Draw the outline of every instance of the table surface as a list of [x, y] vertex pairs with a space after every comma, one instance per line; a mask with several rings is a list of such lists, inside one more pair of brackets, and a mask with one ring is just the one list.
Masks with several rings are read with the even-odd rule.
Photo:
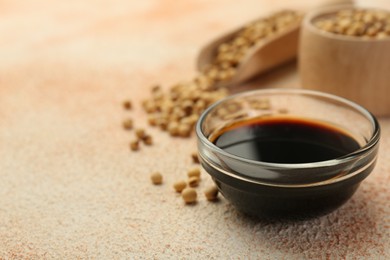
[[[0, 3], [0, 259], [72, 259], [175, 258], [222, 259], [231, 258], [276, 259], [361, 258], [390, 259], [390, 118], [381, 118], [382, 138], [378, 162], [374, 171], [363, 183], [353, 198], [338, 210], [326, 216], [306, 221], [289, 223], [258, 221], [239, 214], [223, 197], [216, 203], [208, 203], [200, 193], [198, 204], [187, 207], [171, 187], [174, 180], [185, 178], [186, 170], [192, 166], [190, 154], [196, 147], [195, 136], [188, 139], [173, 139], [155, 129], [148, 129], [155, 139], [155, 145], [143, 148], [138, 153], [130, 152], [127, 145], [133, 134], [122, 130], [121, 122], [130, 116], [138, 127], [146, 127], [146, 116], [139, 103], [149, 95], [150, 86], [160, 84], [166, 89], [174, 83], [189, 79], [195, 75], [194, 63], [200, 47], [216, 36], [255, 18], [286, 7], [286, 1], [243, 0], [190, 1], [156, 0], [141, 1], [107, 0], [91, 1], [5, 0]], [[295, 63], [290, 63], [243, 86], [239, 90], [264, 87], [300, 87]], [[159, 186], [150, 185], [149, 174], [157, 170], [163, 172], [165, 183]], [[133, 111], [123, 111], [121, 102], [130, 98], [134, 104]], [[204, 171], [199, 192], [212, 182]], [[308, 6], [311, 1], [289, 1], [292, 7]]]

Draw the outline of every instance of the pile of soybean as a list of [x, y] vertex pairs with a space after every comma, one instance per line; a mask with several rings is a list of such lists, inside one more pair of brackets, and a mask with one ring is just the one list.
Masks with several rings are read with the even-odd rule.
[[[152, 86], [149, 98], [142, 102], [142, 107], [148, 115], [148, 124], [152, 127], [157, 127], [161, 130], [167, 132], [172, 137], [178, 137], [189, 138], [193, 132], [195, 124], [205, 109], [217, 101], [229, 95], [229, 90], [215, 87], [219, 82], [231, 80], [235, 75], [237, 68], [250, 52], [265, 40], [277, 34], [282, 33], [301, 22], [303, 14], [288, 10], [278, 12], [266, 17], [250, 22], [231, 39], [219, 45], [215, 56], [211, 63], [193, 79], [188, 81], [175, 84], [166, 91], [159, 85]], [[176, 181], [173, 185], [173, 189], [180, 194], [186, 204], [192, 204], [197, 202], [198, 197], [196, 188], [201, 180], [201, 171], [199, 166], [188, 170], [186, 179]], [[140, 151], [141, 145], [151, 146], [154, 142], [152, 137], [145, 129], [135, 128], [134, 137], [130, 142], [130, 149], [134, 152]], [[216, 201], [218, 197], [218, 189], [214, 184], [204, 189], [204, 195], [208, 201]], [[159, 172], [154, 172], [149, 175], [153, 185], [161, 185], [164, 181], [163, 175]], [[123, 123], [123, 129], [130, 131], [134, 129], [133, 119], [127, 118]], [[122, 106], [127, 110], [132, 110], [132, 104], [130, 100], [125, 100]], [[191, 156], [194, 163], [199, 163], [198, 155], [195, 151]], [[268, 104], [261, 102], [257, 105], [261, 107]]]

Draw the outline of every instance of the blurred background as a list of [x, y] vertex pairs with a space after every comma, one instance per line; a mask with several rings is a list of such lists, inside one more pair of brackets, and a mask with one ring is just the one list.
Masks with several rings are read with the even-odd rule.
[[[382, 150], [376, 170], [348, 204], [339, 211], [322, 218], [293, 224], [258, 222], [239, 215], [223, 198], [218, 204], [206, 204], [204, 200], [194, 207], [185, 207], [171, 188], [172, 181], [181, 177], [191, 164], [190, 153], [196, 148], [195, 137], [188, 139], [173, 139], [154, 129], [150, 130], [156, 141], [156, 145], [139, 153], [130, 153], [128, 146], [130, 135], [122, 130], [122, 121], [131, 116], [139, 127], [146, 127], [146, 116], [140, 107], [140, 101], [149, 96], [150, 85], [160, 84], [166, 89], [174, 83], [190, 79], [196, 74], [195, 61], [201, 47], [216, 37], [254, 19], [284, 8], [308, 10], [325, 1], [299, 0], [284, 1], [280, 0], [188, 0], [184, 1], [164, 0], [127, 1], [121, 0], [51, 1], [45, 0], [0, 0], [0, 259], [66, 259], [83, 258], [110, 259], [139, 258], [174, 259], [179, 256], [190, 259], [198, 258], [309, 259], [339, 258], [384, 259], [389, 257], [390, 229], [389, 183], [390, 159], [390, 120], [381, 119], [383, 130]], [[259, 87], [299, 87], [296, 63], [292, 62], [255, 80]], [[157, 188], [150, 186], [149, 173], [157, 169], [164, 173], [168, 184]], [[360, 0], [361, 4], [389, 8], [390, 1]], [[133, 100], [134, 108], [129, 114], [121, 108], [124, 99]], [[212, 182], [208, 177], [204, 177], [205, 183]], [[245, 84], [241, 89], [254, 87]]]

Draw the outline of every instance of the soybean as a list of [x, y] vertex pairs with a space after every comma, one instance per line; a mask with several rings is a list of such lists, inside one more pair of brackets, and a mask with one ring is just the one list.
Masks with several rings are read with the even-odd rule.
[[199, 185], [200, 179], [199, 177], [195, 176], [191, 177], [190, 177], [188, 181], [189, 186], [192, 187], [197, 187]]
[[213, 201], [217, 199], [218, 197], [218, 188], [214, 185], [213, 185], [209, 187], [204, 191], [205, 197], [206, 197], [208, 201]]
[[199, 167], [195, 167], [191, 169], [187, 172], [187, 176], [190, 177], [197, 177], [199, 178], [201, 174], [200, 168]]
[[134, 140], [130, 142], [130, 149], [133, 151], [138, 151], [139, 149], [139, 140]]
[[146, 133], [144, 129], [140, 128], [138, 129], [137, 130], [136, 128], [135, 133], [138, 139], [143, 139], [146, 135]]
[[124, 109], [129, 110], [132, 108], [132, 104], [131, 101], [127, 100], [123, 102], [123, 105]]
[[142, 140], [144, 143], [144, 144], [149, 146], [153, 144], [153, 139], [151, 135], [146, 134], [143, 138]]
[[184, 180], [179, 181], [175, 182], [173, 186], [175, 190], [175, 191], [180, 193], [186, 188], [187, 184]]
[[187, 204], [191, 204], [196, 202], [197, 198], [197, 193], [195, 189], [191, 188], [185, 188], [182, 192], [182, 197], [185, 203]]
[[194, 163], [199, 164], [200, 163], [199, 159], [198, 154], [197, 152], [193, 152], [191, 155], [193, 162]]
[[132, 119], [128, 119], [124, 121], [123, 124], [123, 128], [127, 130], [131, 130], [133, 127], [133, 121]]
[[164, 177], [160, 174], [162, 173], [156, 172], [151, 175], [151, 180], [153, 184], [158, 185], [162, 184], [163, 178]]

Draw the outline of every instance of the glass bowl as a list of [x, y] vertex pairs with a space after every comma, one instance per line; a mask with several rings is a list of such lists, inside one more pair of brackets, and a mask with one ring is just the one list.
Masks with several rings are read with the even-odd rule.
[[[201, 116], [197, 123], [196, 128], [199, 156], [202, 165], [215, 182], [219, 190], [228, 201], [237, 209], [250, 215], [262, 218], [283, 219], [304, 219], [329, 213], [343, 204], [352, 196], [364, 179], [368, 176], [375, 166], [380, 138], [380, 127], [375, 117], [364, 108], [346, 99], [337, 96], [316, 91], [300, 89], [264, 89], [237, 94], [226, 98], [209, 107]], [[319, 122], [334, 126], [348, 133], [360, 146], [357, 150], [341, 157], [323, 161], [304, 163], [276, 163], [252, 160], [227, 152], [218, 147], [211, 141], [215, 138], [215, 134], [227, 127], [238, 122], [262, 117], [275, 118], [296, 118]]]

